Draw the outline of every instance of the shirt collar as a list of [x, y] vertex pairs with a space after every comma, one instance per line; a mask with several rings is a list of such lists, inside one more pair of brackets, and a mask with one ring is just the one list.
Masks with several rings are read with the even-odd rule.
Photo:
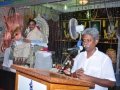
[[[92, 56], [90, 57], [95, 56], [96, 53], [97, 55], [98, 49], [99, 48], [95, 47], [96, 49]], [[87, 58], [87, 52], [85, 50], [85, 55]]]

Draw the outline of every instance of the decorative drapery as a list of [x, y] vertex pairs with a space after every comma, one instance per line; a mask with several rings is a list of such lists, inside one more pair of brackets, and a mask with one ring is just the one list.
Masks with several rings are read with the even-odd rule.
[[17, 27], [20, 27], [22, 31], [23, 23], [23, 18], [19, 13], [15, 13], [15, 10], [12, 6], [9, 10], [8, 15], [6, 16], [4, 16], [5, 30], [5, 31], [2, 42], [1, 43], [1, 51], [3, 51], [10, 46], [12, 40], [12, 36], [11, 36], [14, 31]]

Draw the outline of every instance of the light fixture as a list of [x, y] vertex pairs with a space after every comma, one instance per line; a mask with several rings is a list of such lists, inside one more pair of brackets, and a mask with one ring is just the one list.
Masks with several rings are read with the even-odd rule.
[[68, 8], [66, 4], [64, 6], [64, 10], [68, 10], [66, 9]]
[[88, 0], [81, 0], [78, 2], [82, 5], [84, 5], [88, 3]]

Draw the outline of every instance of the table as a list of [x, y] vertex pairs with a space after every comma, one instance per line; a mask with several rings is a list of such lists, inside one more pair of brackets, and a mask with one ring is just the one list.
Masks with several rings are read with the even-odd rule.
[[52, 69], [52, 53], [47, 51], [37, 51], [35, 54], [35, 63], [34, 68], [43, 69], [48, 70]]

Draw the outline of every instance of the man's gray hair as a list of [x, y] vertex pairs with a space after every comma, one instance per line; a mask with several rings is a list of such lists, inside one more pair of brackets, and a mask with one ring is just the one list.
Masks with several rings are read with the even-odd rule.
[[82, 35], [88, 34], [92, 36], [95, 40], [99, 40], [99, 31], [95, 28], [85, 28], [87, 29], [83, 30]]

